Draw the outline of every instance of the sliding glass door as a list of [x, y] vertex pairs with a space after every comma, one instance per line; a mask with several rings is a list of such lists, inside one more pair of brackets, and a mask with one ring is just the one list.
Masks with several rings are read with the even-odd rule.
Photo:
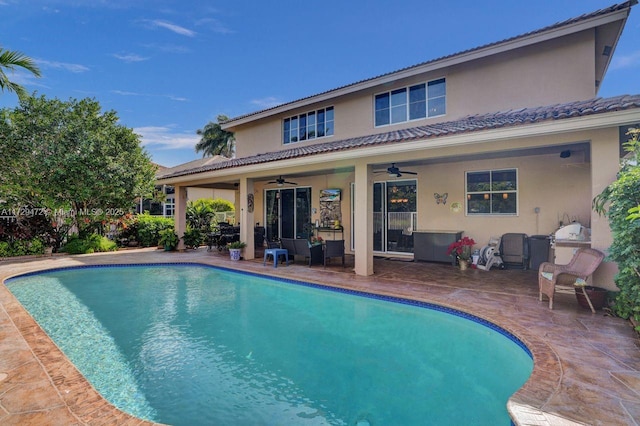
[[311, 188], [300, 188], [270, 189], [265, 191], [265, 214], [266, 236], [269, 241], [274, 241], [283, 238], [295, 238], [304, 236], [304, 225], [311, 223]]
[[415, 180], [395, 180], [386, 182], [375, 182], [373, 190], [373, 213], [374, 217], [373, 244], [374, 251], [384, 253], [388, 252], [413, 253], [413, 237], [412, 233], [416, 226], [417, 214], [417, 193]]

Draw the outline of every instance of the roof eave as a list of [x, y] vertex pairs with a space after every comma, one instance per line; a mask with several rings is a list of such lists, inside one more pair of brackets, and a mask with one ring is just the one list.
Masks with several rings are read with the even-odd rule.
[[[457, 134], [419, 139], [410, 141], [362, 147], [339, 151], [340, 160], [355, 160], [370, 156], [390, 155], [428, 149], [449, 148], [458, 146], [534, 137], [540, 137], [563, 133], [578, 132], [617, 126], [640, 121], [640, 109], [634, 109], [622, 110], [557, 120], [548, 120], [529, 124], [474, 131]], [[196, 181], [201, 181], [209, 179], [224, 180], [235, 179], [242, 175], [267, 171], [271, 174], [275, 168], [285, 167], [289, 168], [325, 164], [335, 160], [336, 152], [324, 153], [277, 160], [267, 162], [213, 170], [197, 173], [185, 174], [157, 180], [158, 184], [178, 185]], [[429, 145], [424, 145], [427, 140]]]

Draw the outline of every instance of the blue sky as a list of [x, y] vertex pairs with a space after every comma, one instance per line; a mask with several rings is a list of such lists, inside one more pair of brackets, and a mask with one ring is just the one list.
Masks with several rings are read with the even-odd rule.
[[[534, 1], [490, 0], [427, 1], [423, 0], [325, 0], [321, 2], [239, 0], [226, 2], [185, 0], [0, 0], [0, 47], [21, 52], [36, 60], [44, 75], [39, 79], [18, 72], [9, 76], [14, 81], [49, 98], [70, 99], [95, 98], [105, 110], [115, 110], [123, 124], [142, 136], [142, 142], [154, 161], [165, 166], [171, 166], [202, 157], [192, 149], [199, 138], [195, 131], [222, 114], [233, 117], [301, 98], [432, 59], [514, 36], [615, 4], [616, 0], [538, 0]], [[640, 8], [640, 4], [633, 8], [599, 95], [605, 97], [623, 94], [640, 94]], [[15, 107], [18, 103], [15, 94], [0, 93], [0, 107]]]

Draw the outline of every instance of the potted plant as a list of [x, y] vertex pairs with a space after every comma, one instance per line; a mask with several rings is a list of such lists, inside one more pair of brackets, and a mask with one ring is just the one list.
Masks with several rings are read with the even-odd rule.
[[454, 256], [458, 261], [461, 270], [467, 270], [472, 254], [472, 248], [475, 244], [475, 241], [471, 238], [467, 237], [463, 237], [463, 238], [449, 245], [447, 251], [447, 255]]
[[188, 229], [184, 234], [183, 239], [184, 243], [187, 248], [198, 249], [202, 242], [203, 238], [202, 232], [198, 229]]
[[310, 242], [311, 246], [322, 245], [323, 241], [323, 238], [320, 236], [313, 236], [310, 238]]
[[236, 241], [229, 243], [227, 246], [229, 250], [231, 260], [236, 261], [240, 260], [240, 258], [241, 250], [246, 247], [246, 243], [245, 243], [241, 241]]
[[163, 246], [165, 251], [170, 251], [175, 250], [179, 242], [179, 236], [175, 233], [173, 229], [169, 228], [163, 230], [159, 232], [160, 237], [159, 241], [159, 245]]

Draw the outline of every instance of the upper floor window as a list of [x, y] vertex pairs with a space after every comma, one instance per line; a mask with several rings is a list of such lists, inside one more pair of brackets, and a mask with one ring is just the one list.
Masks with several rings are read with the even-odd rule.
[[501, 170], [495, 170], [467, 172], [465, 181], [466, 183], [467, 215], [513, 215], [517, 214], [518, 180], [517, 169], [503, 169]]
[[446, 114], [446, 83], [444, 78], [375, 95], [375, 126], [381, 126], [442, 115]]
[[317, 110], [285, 119], [283, 125], [283, 143], [286, 144], [334, 135], [334, 107], [328, 107], [326, 108]]

